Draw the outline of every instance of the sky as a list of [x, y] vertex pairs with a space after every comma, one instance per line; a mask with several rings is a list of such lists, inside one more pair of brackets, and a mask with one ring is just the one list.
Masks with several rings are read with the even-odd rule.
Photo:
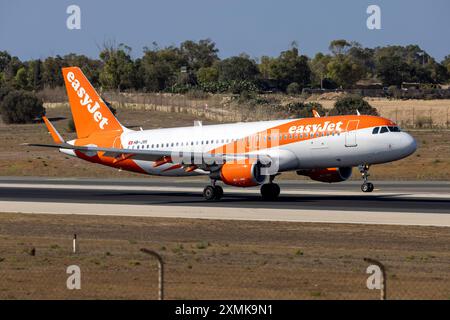
[[[221, 58], [246, 53], [255, 58], [263, 55], [276, 56], [282, 51], [288, 49], [295, 40], [301, 53], [311, 56], [320, 51], [327, 52], [330, 41], [336, 39], [345, 39], [358, 42], [367, 47], [416, 44], [440, 61], [450, 53], [450, 0], [312, 0], [308, 1], [294, 0], [169, 0], [162, 1], [142, 0], [113, 1], [101, 0], [38, 0], [0, 0], [0, 50], [5, 50], [23, 60], [44, 58], [58, 54], [63, 55], [71, 52], [97, 58], [104, 42], [124, 43], [133, 48], [132, 54], [135, 58], [141, 56], [145, 46], [151, 47], [154, 41], [160, 46], [177, 45], [186, 40], [212, 39], [216, 43]], [[69, 30], [65, 24], [69, 16], [66, 12], [68, 5], [77, 4], [81, 10], [81, 30]], [[366, 23], [369, 16], [366, 11], [369, 5], [378, 5], [381, 10], [381, 30], [368, 30]]]

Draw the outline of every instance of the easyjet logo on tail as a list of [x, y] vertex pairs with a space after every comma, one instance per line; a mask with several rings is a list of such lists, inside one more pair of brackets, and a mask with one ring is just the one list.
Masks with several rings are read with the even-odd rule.
[[108, 125], [108, 118], [104, 117], [100, 110], [101, 109], [97, 100], [95, 103], [86, 91], [86, 90], [75, 77], [75, 74], [72, 72], [67, 72], [67, 79], [73, 89], [76, 93], [79, 98], [80, 98], [80, 102], [81, 106], [86, 107], [88, 111], [92, 114], [93, 119], [97, 122], [100, 129], [105, 129], [105, 125]]

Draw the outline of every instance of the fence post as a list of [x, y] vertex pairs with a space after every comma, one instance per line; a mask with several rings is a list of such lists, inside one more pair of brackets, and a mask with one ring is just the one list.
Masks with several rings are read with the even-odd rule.
[[382, 273], [381, 285], [380, 290], [380, 299], [383, 300], [387, 300], [386, 290], [386, 274], [384, 265], [380, 262], [374, 259], [368, 258], [364, 258], [364, 261], [371, 264], [375, 265], [379, 267]]
[[73, 253], [75, 254], [77, 250], [77, 234], [74, 234], [73, 237]]
[[139, 250], [144, 253], [148, 254], [156, 258], [158, 262], [158, 267], [159, 275], [158, 279], [159, 285], [159, 291], [158, 300], [164, 300], [164, 264], [161, 256], [157, 253], [151, 250], [145, 249], [147, 248], [143, 248]]

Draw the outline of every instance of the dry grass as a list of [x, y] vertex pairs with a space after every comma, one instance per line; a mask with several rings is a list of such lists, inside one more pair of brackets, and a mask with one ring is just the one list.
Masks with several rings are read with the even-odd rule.
[[[40, 142], [51, 143], [52, 141], [43, 124], [18, 125], [6, 125], [0, 122], [0, 135], [2, 143], [2, 151], [0, 155], [0, 176], [48, 176], [71, 177], [137, 177], [136, 173], [120, 172], [113, 169], [89, 163], [63, 155], [54, 150], [39, 148], [34, 148], [19, 146], [25, 142]], [[450, 131], [439, 130], [435, 131], [419, 131], [410, 132], [417, 140], [419, 146], [417, 152], [409, 158], [388, 164], [375, 166], [371, 169], [372, 178], [378, 180], [450, 180]], [[123, 124], [130, 127], [157, 128], [171, 126], [192, 126], [194, 120], [203, 120], [205, 124], [218, 123], [201, 116], [196, 116], [183, 112], [167, 112], [143, 110], [139, 108], [131, 109], [123, 107], [118, 107], [118, 116]], [[54, 104], [46, 110], [49, 117], [70, 117], [67, 104]], [[67, 139], [73, 138], [75, 134], [67, 132], [68, 119], [54, 122], [55, 126], [63, 135]], [[286, 173], [281, 178], [298, 179], [303, 179], [294, 173]], [[359, 179], [359, 175], [355, 174], [354, 179]]]
[[[155, 261], [138, 250], [143, 247], [160, 252], [166, 264], [166, 295], [171, 299], [378, 299], [379, 292], [367, 290], [365, 286], [367, 265], [363, 260], [364, 256], [379, 259], [387, 266], [388, 280], [388, 295], [389, 299], [412, 298], [450, 299], [450, 234], [446, 228], [391, 226], [338, 225], [276, 222], [248, 222], [118, 217], [74, 216], [12, 214], [5, 213], [0, 216], [0, 299], [107, 299], [157, 299], [157, 271]], [[73, 264], [80, 266], [82, 274], [82, 289], [78, 291], [66, 290], [66, 267]], [[71, 241], [73, 233], [78, 233], [79, 253], [71, 254]], [[28, 254], [33, 247], [37, 250], [35, 257]]]

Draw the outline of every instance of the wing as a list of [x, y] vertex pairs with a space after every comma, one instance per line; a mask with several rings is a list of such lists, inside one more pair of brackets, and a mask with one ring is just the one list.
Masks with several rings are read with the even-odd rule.
[[247, 159], [257, 159], [264, 164], [269, 164], [271, 161], [271, 157], [267, 155], [261, 154], [215, 154], [199, 152], [179, 151], [155, 150], [117, 149], [119, 148], [106, 148], [94, 146], [75, 146], [64, 142], [59, 144], [36, 144], [26, 143], [21, 145], [28, 146], [43, 147], [74, 150], [88, 153], [96, 152], [101, 153], [102, 156], [118, 159], [129, 159], [149, 161], [153, 161], [158, 162], [159, 165], [166, 163], [195, 164], [200, 165], [197, 160], [201, 160], [201, 165], [208, 167], [213, 165], [222, 164], [228, 161]]

